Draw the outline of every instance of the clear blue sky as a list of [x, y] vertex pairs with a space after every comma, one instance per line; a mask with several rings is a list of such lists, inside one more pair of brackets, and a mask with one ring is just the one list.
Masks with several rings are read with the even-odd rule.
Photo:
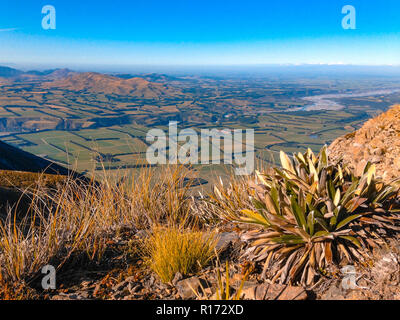
[[[268, 64], [335, 63], [370, 65], [391, 64], [400, 65], [400, 0], [258, 0], [115, 0], [111, 1], [93, 0], [0, 0], [0, 63], [33, 64], [63, 64], [148, 65], [201, 65]], [[341, 25], [343, 5], [353, 5], [357, 11], [357, 30], [344, 30]], [[41, 26], [42, 15], [41, 8], [49, 4], [56, 8], [57, 30], [43, 30]]]

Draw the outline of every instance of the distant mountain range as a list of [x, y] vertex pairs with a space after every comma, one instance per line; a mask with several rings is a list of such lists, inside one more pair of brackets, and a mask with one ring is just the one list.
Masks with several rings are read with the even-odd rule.
[[78, 91], [97, 94], [101, 93], [106, 94], [113, 94], [127, 96], [135, 96], [136, 98], [153, 99], [158, 99], [164, 96], [171, 96], [182, 93], [178, 90], [174, 89], [164, 84], [152, 82], [138, 77], [124, 78], [103, 74], [91, 72], [86, 72], [84, 73], [69, 73], [67, 77], [63, 77], [50, 82], [44, 83], [42, 87], [45, 89], [59, 89], [71, 91]]
[[0, 66], [0, 77], [7, 78], [16, 77], [24, 73], [24, 72], [19, 70], [8, 67]]
[[165, 84], [170, 80], [168, 76], [162, 75], [149, 74], [142, 77], [138, 77], [130, 74], [112, 75], [90, 72], [76, 72], [69, 69], [53, 69], [42, 71], [29, 71], [25, 72], [20, 70], [8, 67], [0, 66], [0, 82], [31, 81], [43, 81], [42, 89], [58, 89], [70, 91], [91, 93], [96, 94], [113, 94], [127, 96], [127, 95], [145, 99], [158, 99], [165, 97], [180, 95], [183, 93], [177, 89]]
[[40, 79], [46, 80], [59, 79], [67, 76], [74, 71], [67, 69], [53, 69], [42, 71], [38, 71], [34, 70], [25, 72], [20, 70], [8, 67], [0, 66], [0, 78], [17, 81], [20, 80], [42, 80]]

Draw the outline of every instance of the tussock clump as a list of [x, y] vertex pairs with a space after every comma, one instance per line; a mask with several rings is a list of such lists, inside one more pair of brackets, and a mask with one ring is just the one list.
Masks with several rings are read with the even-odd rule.
[[213, 256], [216, 244], [215, 236], [199, 231], [172, 226], [173, 227], [156, 227], [153, 231], [152, 235], [145, 241], [144, 248], [145, 259], [152, 270], [160, 277], [163, 282], [171, 282], [177, 272], [185, 275], [198, 271], [208, 263]]

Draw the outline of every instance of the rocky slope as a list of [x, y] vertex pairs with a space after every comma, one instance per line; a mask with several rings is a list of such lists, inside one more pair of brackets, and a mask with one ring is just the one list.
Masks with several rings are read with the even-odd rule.
[[330, 155], [329, 156], [331, 160], [336, 161], [341, 160], [349, 166], [359, 176], [361, 173], [368, 160], [376, 165], [377, 175], [381, 177], [387, 182], [400, 177], [400, 105], [395, 105], [386, 112], [366, 122], [361, 129], [337, 139], [329, 146]]

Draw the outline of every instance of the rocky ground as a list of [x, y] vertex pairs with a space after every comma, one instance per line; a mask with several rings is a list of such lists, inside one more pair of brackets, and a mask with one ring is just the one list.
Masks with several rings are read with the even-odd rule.
[[[237, 232], [222, 232], [216, 249], [220, 252], [220, 263], [217, 267], [215, 261], [199, 273], [184, 276], [178, 272], [170, 283], [162, 283], [157, 276], [149, 271], [140, 259], [135, 261], [126, 252], [128, 242], [122, 239], [116, 239], [114, 255], [109, 257], [109, 262], [118, 267], [110, 271], [102, 271], [100, 265], [90, 271], [76, 269], [69, 265], [62, 268], [69, 271], [62, 271], [59, 279], [58, 290], [43, 292], [42, 298], [56, 300], [72, 300], [105, 299], [117, 300], [148, 299], [182, 300], [193, 299], [217, 299], [216, 292], [219, 288], [217, 279], [218, 269], [223, 278], [226, 271], [225, 264], [226, 259], [229, 259], [230, 283], [230, 292], [234, 295], [242, 285], [241, 298], [248, 299], [268, 300], [272, 299], [285, 300], [304, 300], [314, 295], [299, 287], [293, 287], [284, 285], [263, 283], [260, 279], [253, 263], [246, 261], [240, 261], [240, 250], [244, 245]], [[138, 239], [144, 235], [140, 234], [133, 237]], [[117, 251], [123, 255], [118, 256]], [[249, 276], [244, 275], [249, 272]]]
[[[170, 283], [162, 283], [155, 274], [150, 271], [131, 248], [143, 237], [142, 233], [131, 236], [127, 231], [124, 236], [113, 240], [112, 249], [106, 253], [107, 257], [101, 265], [90, 264], [83, 270], [80, 266], [84, 265], [83, 261], [77, 261], [73, 264], [65, 265], [59, 273], [57, 279], [57, 290], [48, 290], [41, 293], [39, 298], [55, 300], [94, 300], [98, 299], [121, 300], [141, 300], [152, 299], [175, 300], [202, 299], [217, 299], [216, 292], [219, 288], [217, 275], [219, 270], [225, 284], [225, 261], [229, 259], [230, 283], [230, 291], [233, 296], [242, 287], [240, 294], [241, 299], [274, 300], [305, 300], [309, 299], [336, 300], [362, 300], [375, 299], [400, 300], [400, 244], [398, 243], [376, 252], [368, 264], [356, 267], [353, 279], [351, 272], [345, 272], [334, 278], [322, 278], [317, 284], [310, 288], [267, 283], [260, 280], [260, 271], [254, 263], [240, 259], [240, 251], [245, 247], [245, 243], [241, 241], [240, 234], [234, 231], [220, 233], [220, 240], [217, 247], [220, 253], [220, 262], [217, 266], [215, 261], [198, 273], [184, 276], [178, 272]], [[135, 240], [127, 240], [128, 237]]]
[[400, 177], [400, 105], [396, 105], [386, 112], [366, 122], [360, 130], [346, 135], [337, 139], [329, 146], [330, 158], [333, 161], [343, 160], [357, 175], [361, 175], [366, 163], [369, 161], [376, 165], [377, 173], [380, 176], [387, 182]]

